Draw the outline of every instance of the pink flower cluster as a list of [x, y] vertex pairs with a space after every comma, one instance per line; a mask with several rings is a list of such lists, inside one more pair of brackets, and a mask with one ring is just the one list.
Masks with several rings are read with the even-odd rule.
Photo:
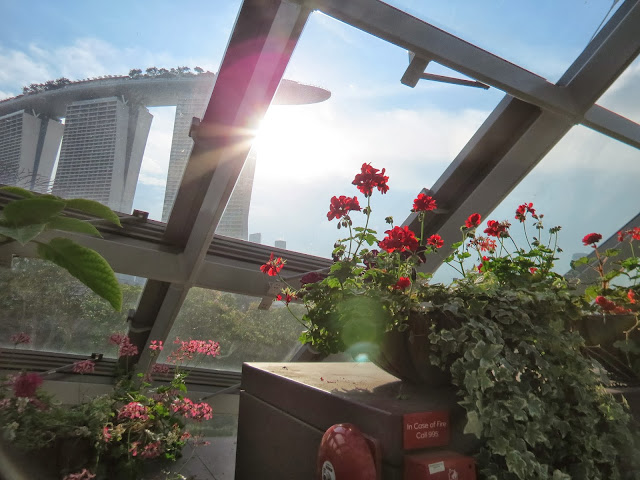
[[93, 373], [95, 369], [95, 363], [91, 360], [88, 359], [86, 360], [74, 362], [72, 370], [75, 373], [82, 374], [89, 373]]
[[181, 345], [166, 358], [168, 362], [175, 363], [193, 359], [196, 354], [201, 354], [208, 356], [217, 357], [220, 353], [219, 343], [211, 340], [206, 341], [204, 340], [196, 340], [182, 341], [177, 337], [173, 344]]
[[138, 419], [145, 421], [149, 419], [147, 407], [137, 402], [130, 402], [121, 408], [118, 413], [118, 419], [129, 419], [133, 420]]
[[160, 364], [156, 363], [152, 365], [151, 372], [153, 374], [168, 374], [169, 372], [169, 366], [165, 364]]
[[63, 479], [64, 480], [90, 480], [96, 477], [96, 475], [91, 473], [90, 471], [85, 468], [81, 471], [76, 473], [66, 475]]
[[134, 356], [138, 354], [138, 347], [130, 343], [129, 337], [126, 334], [116, 333], [109, 336], [109, 342], [115, 345], [119, 346], [119, 357], [128, 356]]
[[154, 350], [162, 351], [163, 349], [163, 341], [152, 340], [149, 347], [150, 349], [156, 351]]
[[172, 403], [171, 408], [174, 413], [181, 413], [184, 417], [193, 419], [197, 421], [208, 420], [212, 419], [212, 407], [205, 402], [195, 403], [186, 397], [182, 399], [177, 399]]
[[140, 454], [141, 457], [146, 459], [151, 458], [155, 458], [162, 454], [164, 450], [163, 450], [161, 441], [160, 440], [153, 442], [146, 445]]
[[43, 382], [42, 376], [36, 373], [22, 373], [22, 374], [14, 378], [12, 386], [16, 397], [33, 397], [35, 394], [37, 389]]
[[27, 344], [31, 343], [31, 339], [29, 335], [24, 332], [20, 332], [20, 333], [15, 334], [10, 337], [10, 341], [15, 345], [22, 344]]

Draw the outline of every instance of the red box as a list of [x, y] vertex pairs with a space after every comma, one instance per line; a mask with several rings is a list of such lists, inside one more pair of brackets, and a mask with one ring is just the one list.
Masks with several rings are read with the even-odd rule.
[[451, 451], [437, 451], [435, 452], [430, 452], [406, 455], [404, 461], [404, 480], [476, 480], [475, 463], [474, 459]]
[[450, 432], [449, 411], [435, 411], [433, 412], [424, 412], [408, 414], [403, 415], [403, 449], [410, 450], [432, 447], [447, 446], [450, 440]]

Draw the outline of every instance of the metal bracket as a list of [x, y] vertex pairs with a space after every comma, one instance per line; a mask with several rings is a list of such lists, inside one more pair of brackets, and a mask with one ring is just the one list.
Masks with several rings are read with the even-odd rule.
[[425, 73], [426, 68], [433, 59], [426, 59], [416, 56], [414, 52], [409, 52], [409, 65], [406, 70], [401, 79], [401, 83], [414, 89], [420, 79], [430, 80], [444, 83], [467, 86], [485, 89], [485, 90], [491, 88], [487, 85], [478, 81]]

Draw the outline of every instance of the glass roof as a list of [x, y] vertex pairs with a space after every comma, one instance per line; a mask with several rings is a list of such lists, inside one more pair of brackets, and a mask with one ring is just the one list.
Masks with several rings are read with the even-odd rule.
[[631, 63], [618, 79], [611, 85], [598, 101], [598, 104], [621, 115], [626, 117], [635, 122], [640, 122], [640, 104], [637, 100], [640, 96], [640, 57]]
[[585, 47], [606, 19], [613, 14], [621, 2], [614, 0], [588, 2], [581, 0], [530, 2], [485, 1], [461, 0], [446, 2], [430, 0], [388, 0], [387, 3], [475, 45], [537, 74], [552, 82], [556, 82]]
[[503, 96], [503, 92], [421, 80], [414, 89], [401, 84], [400, 80], [409, 62], [406, 51], [320, 13], [313, 13], [309, 20], [284, 76], [329, 90], [332, 97], [322, 103], [300, 106], [272, 106], [262, 124], [256, 144], [257, 159], [249, 219], [250, 233], [261, 233], [261, 243], [272, 245], [278, 240], [284, 240], [288, 249], [328, 257], [339, 232], [326, 220], [330, 198], [335, 195], [361, 196], [351, 182], [363, 163], [370, 163], [378, 169], [386, 168], [391, 190], [383, 197], [374, 199], [374, 228], [380, 233], [388, 228], [383, 219], [390, 214], [399, 224], [407, 217], [413, 200], [423, 187], [431, 187]]

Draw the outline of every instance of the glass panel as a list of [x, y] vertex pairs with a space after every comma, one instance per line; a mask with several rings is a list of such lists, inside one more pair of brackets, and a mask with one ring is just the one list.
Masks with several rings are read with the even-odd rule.
[[622, 2], [614, 1], [586, 2], [582, 0], [567, 0], [560, 2], [502, 2], [459, 0], [455, 2], [403, 0], [385, 0], [390, 4], [445, 31], [546, 78], [555, 83], [578, 56], [601, 26], [615, 11]]
[[[298, 339], [304, 328], [280, 302], [275, 302], [269, 310], [258, 310], [259, 298], [220, 292], [196, 287], [190, 290], [166, 342], [166, 346], [157, 361], [164, 362], [171, 351], [172, 343], [177, 337], [183, 340], [213, 340], [220, 343], [221, 355], [215, 358], [207, 357], [191, 367], [207, 367], [222, 370], [240, 371], [242, 363], [246, 361], [287, 361], [299, 346]], [[300, 305], [290, 305], [300, 318], [304, 307]]]
[[386, 168], [390, 189], [384, 197], [374, 199], [372, 226], [380, 232], [386, 229], [384, 218], [390, 215], [400, 222], [407, 216], [407, 207], [423, 187], [430, 187], [450, 163], [503, 96], [502, 92], [422, 81], [413, 89], [401, 84], [400, 80], [408, 64], [406, 51], [316, 12], [309, 20], [286, 73], [286, 77], [331, 91], [331, 98], [321, 103], [295, 106], [273, 106], [263, 122], [256, 144], [257, 156], [249, 216], [249, 234], [260, 234], [251, 238], [273, 246], [277, 240], [288, 249], [328, 257], [339, 232], [326, 219], [331, 197], [337, 195], [358, 196], [362, 207], [364, 200], [351, 182], [363, 163], [370, 163], [378, 169]]
[[[82, 197], [97, 200], [120, 212], [129, 213], [135, 208], [148, 211], [150, 218], [158, 220], [168, 217], [188, 152], [184, 145], [190, 140], [185, 131], [193, 116], [201, 116], [206, 103], [199, 99], [212, 86], [218, 66], [227, 44], [241, 1], [235, 0], [212, 6], [199, 1], [177, 3], [164, 0], [154, 3], [153, 8], [116, 0], [107, 12], [84, 2], [62, 10], [41, 1], [29, 12], [12, 1], [3, 6], [3, 14], [12, 20], [0, 33], [0, 60], [6, 67], [0, 77], [0, 183], [17, 184], [42, 192], [50, 191], [65, 198]], [[195, 110], [190, 106], [196, 96], [200, 102]], [[178, 119], [175, 138], [174, 142], [174, 118]], [[165, 200], [165, 187], [168, 182], [170, 188]]]
[[613, 111], [636, 122], [640, 122], [640, 106], [637, 100], [640, 95], [640, 57], [638, 57], [608, 89], [597, 102], [601, 106]]
[[[575, 126], [485, 220], [490, 219], [501, 221], [506, 219], [512, 223], [511, 232], [518, 245], [526, 244], [520, 224], [515, 218], [515, 211], [519, 204], [532, 202], [538, 214], [544, 214], [544, 224], [546, 229], [557, 225], [561, 226], [558, 245], [563, 249], [556, 263], [555, 271], [560, 274], [570, 271], [570, 260], [589, 254], [592, 250], [582, 244], [582, 238], [589, 233], [600, 233], [605, 240], [616, 233], [640, 211], [640, 191], [637, 187], [640, 176], [640, 151], [581, 126]], [[453, 269], [444, 264], [436, 273], [434, 280], [446, 282], [454, 275]], [[486, 228], [486, 222], [477, 230], [481, 231]]]
[[117, 350], [109, 345], [108, 338], [113, 332], [126, 332], [128, 309], [136, 308], [146, 279], [121, 274], [117, 275], [123, 290], [123, 306], [121, 312], [115, 312], [109, 305], [61, 268], [50, 262], [29, 258], [15, 258], [11, 269], [0, 268], [0, 346], [7, 347], [13, 346], [12, 336], [22, 332], [30, 336], [30, 342], [16, 347], [44, 351], [82, 354], [103, 353], [108, 357], [116, 357]]

